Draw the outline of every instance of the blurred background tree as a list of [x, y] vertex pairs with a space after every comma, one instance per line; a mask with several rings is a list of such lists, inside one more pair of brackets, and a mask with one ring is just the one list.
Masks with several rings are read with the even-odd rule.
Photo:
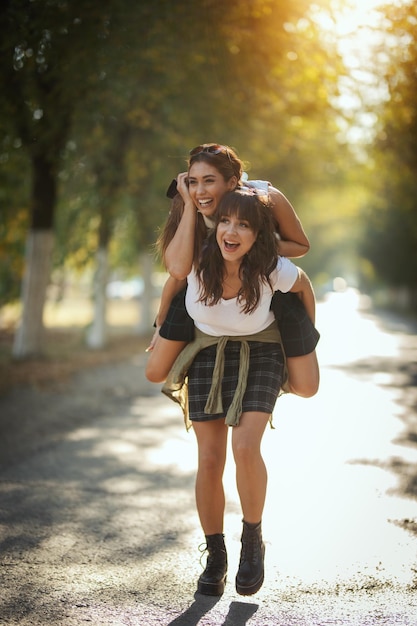
[[362, 233], [362, 254], [369, 260], [378, 281], [393, 288], [397, 295], [401, 293], [411, 308], [417, 309], [417, 70], [417, 5], [413, 2], [405, 5], [387, 7], [384, 11], [390, 43], [380, 53], [385, 67], [384, 76], [387, 87], [387, 95], [378, 110], [378, 131], [370, 154], [371, 164], [372, 196], [364, 213], [365, 228]]
[[50, 273], [55, 211], [58, 194], [58, 179], [62, 153], [69, 138], [75, 106], [94, 85], [94, 63], [101, 43], [106, 38], [105, 1], [99, 8], [92, 2], [31, 2], [27, 0], [6, 0], [0, 7], [1, 52], [0, 57], [0, 86], [2, 95], [0, 111], [9, 121], [6, 138], [11, 148], [21, 145], [27, 159], [30, 173], [30, 190], [26, 201], [30, 226], [26, 244], [26, 260], [22, 294], [22, 318], [15, 338], [14, 355], [19, 358], [40, 352], [42, 348], [43, 310]]
[[[318, 287], [340, 274], [357, 286], [397, 282], [396, 257], [391, 259], [389, 278], [380, 249], [388, 226], [400, 203], [403, 214], [397, 238], [410, 233], [415, 220], [410, 192], [414, 191], [412, 163], [405, 166], [401, 148], [412, 135], [411, 114], [415, 58], [415, 6], [404, 2], [400, 10], [386, 8], [387, 20], [379, 27], [382, 34], [405, 43], [401, 56], [384, 57], [384, 72], [391, 97], [372, 106], [379, 132], [373, 144], [350, 140], [349, 128], [361, 126], [351, 107], [341, 105], [341, 84], [350, 79], [350, 94], [355, 93], [355, 78], [341, 53], [338, 34], [333, 27], [347, 2], [255, 0], [251, 2], [206, 0], [200, 2], [157, 0], [107, 0], [98, 6], [89, 0], [57, 1], [6, 0], [0, 9], [1, 47], [0, 67], [2, 151], [0, 157], [1, 202], [0, 233], [0, 304], [16, 299], [25, 264], [22, 260], [26, 234], [29, 229], [26, 275], [21, 325], [15, 340], [15, 356], [22, 358], [42, 350], [42, 313], [53, 260], [54, 278], [64, 287], [66, 274], [88, 270], [95, 278], [90, 287], [96, 305], [88, 339], [95, 348], [106, 343], [106, 285], [110, 277], [143, 274], [149, 296], [152, 246], [169, 206], [164, 192], [171, 179], [184, 169], [189, 149], [208, 140], [233, 145], [247, 164], [250, 177], [268, 179], [291, 199], [305, 226], [313, 247], [301, 263]], [[379, 188], [381, 168], [392, 173], [389, 188]], [[414, 244], [400, 245], [406, 266]], [[401, 93], [401, 115], [393, 115]], [[149, 310], [143, 320], [145, 328], [150, 324]], [[374, 68], [381, 82], [381, 67]]]

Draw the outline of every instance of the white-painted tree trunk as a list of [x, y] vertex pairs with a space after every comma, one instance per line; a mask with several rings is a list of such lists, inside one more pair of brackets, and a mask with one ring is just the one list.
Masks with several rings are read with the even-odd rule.
[[15, 336], [12, 352], [14, 358], [21, 359], [42, 353], [44, 329], [43, 320], [43, 314], [47, 288], [50, 277], [51, 267], [51, 261], [54, 239], [53, 230], [31, 230], [28, 235], [26, 245], [25, 271], [22, 286], [22, 317]]
[[138, 333], [143, 335], [151, 333], [154, 321], [153, 302], [154, 289], [152, 281], [152, 276], [154, 264], [154, 257], [152, 253], [144, 252], [140, 255], [140, 265], [144, 282], [144, 291], [140, 303], [140, 314], [138, 328]]
[[93, 282], [93, 319], [91, 324], [88, 329], [86, 337], [86, 342], [89, 347], [95, 349], [103, 348], [106, 344], [107, 340], [107, 311], [106, 288], [108, 276], [108, 251], [104, 248], [99, 248], [96, 254], [96, 270]]

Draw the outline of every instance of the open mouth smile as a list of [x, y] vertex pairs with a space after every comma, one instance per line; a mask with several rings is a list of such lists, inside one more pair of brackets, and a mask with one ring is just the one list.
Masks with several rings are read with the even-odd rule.
[[212, 205], [213, 201], [212, 199], [206, 199], [204, 200], [198, 200], [198, 204], [201, 209], [205, 209], [210, 207]]
[[229, 252], [233, 252], [239, 248], [237, 247], [241, 244], [224, 240], [223, 239], [223, 244], [226, 251]]

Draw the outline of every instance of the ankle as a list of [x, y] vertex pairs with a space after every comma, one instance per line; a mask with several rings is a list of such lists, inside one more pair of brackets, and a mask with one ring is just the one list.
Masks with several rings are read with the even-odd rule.
[[250, 530], [254, 530], [260, 526], [261, 524], [261, 519], [260, 521], [255, 523], [249, 522], [244, 519], [243, 520], [243, 524]]

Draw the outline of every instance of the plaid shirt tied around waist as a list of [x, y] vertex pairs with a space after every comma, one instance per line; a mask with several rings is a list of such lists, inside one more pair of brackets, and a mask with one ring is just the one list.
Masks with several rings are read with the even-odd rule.
[[[181, 406], [187, 431], [191, 426], [188, 408], [188, 370], [195, 357], [201, 350], [217, 344], [216, 357], [213, 372], [211, 388], [206, 403], [204, 411], [209, 414], [216, 414], [223, 413], [222, 393], [221, 389], [224, 369], [225, 355], [225, 348], [228, 341], [241, 341], [238, 381], [233, 400], [226, 414], [225, 424], [229, 426], [237, 426], [242, 412], [242, 401], [246, 389], [250, 357], [249, 341], [258, 341], [268, 343], [278, 343], [282, 345], [281, 337], [275, 320], [268, 328], [252, 335], [238, 336], [223, 336], [219, 337], [208, 335], [196, 328], [194, 341], [186, 345], [175, 361], [161, 392]], [[288, 376], [287, 369], [285, 364], [284, 373], [284, 380], [283, 389]]]

